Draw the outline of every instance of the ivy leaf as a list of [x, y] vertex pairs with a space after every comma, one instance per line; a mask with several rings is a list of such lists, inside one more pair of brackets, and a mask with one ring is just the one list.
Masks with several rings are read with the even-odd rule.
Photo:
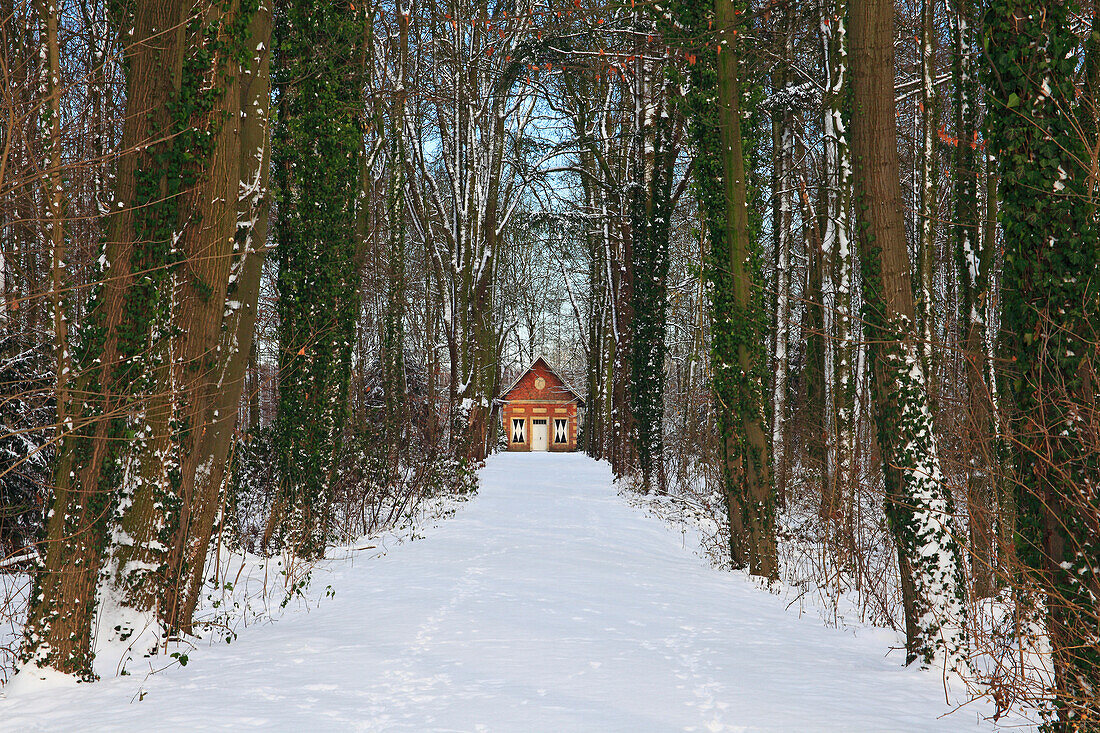
[[1013, 92], [1009, 96], [1007, 107], [1010, 109], [1019, 106], [1020, 100], [1017, 94]]

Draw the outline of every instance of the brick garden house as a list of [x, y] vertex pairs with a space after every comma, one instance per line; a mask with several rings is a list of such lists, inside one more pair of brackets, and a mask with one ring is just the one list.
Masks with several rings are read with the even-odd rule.
[[578, 408], [584, 405], [582, 397], [556, 373], [543, 358], [539, 357], [501, 397], [503, 426], [510, 451], [576, 451], [578, 424]]

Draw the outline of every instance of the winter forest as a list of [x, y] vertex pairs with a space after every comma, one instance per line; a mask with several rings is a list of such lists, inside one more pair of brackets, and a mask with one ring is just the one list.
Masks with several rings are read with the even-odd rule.
[[[184, 665], [200, 640], [234, 641], [244, 621], [322, 591], [318, 568], [337, 551], [410, 526], [429, 537], [491, 499], [481, 477], [506, 464], [517, 486], [539, 456], [507, 456], [502, 393], [541, 355], [583, 396], [577, 449], [608, 466], [615, 492], [676, 526], [693, 527], [710, 565], [821, 616], [809, 625], [893, 629], [903, 648], [879, 663], [948, 681], [952, 706], [982, 700], [982, 717], [1059, 733], [1100, 731], [1100, 2], [1092, 0], [0, 0], [0, 698], [23, 678], [74, 678], [93, 691], [119, 675]], [[434, 511], [440, 530], [419, 524]]]

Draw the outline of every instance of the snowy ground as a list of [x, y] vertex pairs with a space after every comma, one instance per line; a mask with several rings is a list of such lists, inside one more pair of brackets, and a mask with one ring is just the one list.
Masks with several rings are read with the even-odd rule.
[[631, 506], [613, 490], [609, 469], [578, 454], [515, 454], [493, 456], [483, 473], [480, 494], [453, 518], [425, 532], [428, 538], [392, 548], [382, 556], [331, 562], [314, 572], [317, 597], [330, 584], [336, 594], [272, 624], [248, 627], [233, 644], [198, 648], [188, 663], [153, 675], [108, 679], [93, 685], [47, 684], [16, 691], [0, 704], [0, 731], [272, 730], [283, 731], [626, 731], [949, 731], [994, 730], [979, 719], [991, 710], [974, 704], [950, 715], [939, 675], [902, 668], [895, 633], [874, 629], [836, 630], [786, 608], [784, 602], [738, 574], [715, 570], [692, 552], [692, 538]]

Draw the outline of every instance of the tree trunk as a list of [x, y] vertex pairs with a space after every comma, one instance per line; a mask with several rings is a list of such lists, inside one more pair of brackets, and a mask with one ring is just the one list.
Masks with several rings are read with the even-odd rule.
[[1093, 731], [1100, 728], [1100, 577], [1096, 572], [1100, 542], [1100, 499], [1095, 491], [1100, 413], [1097, 408], [1097, 368], [1100, 363], [1100, 241], [1094, 209], [1088, 205], [1090, 182], [1088, 144], [1081, 139], [1078, 105], [1074, 80], [1081, 61], [1069, 3], [993, 0], [984, 13], [986, 76], [991, 91], [987, 119], [989, 138], [1001, 170], [1001, 219], [1004, 235], [1002, 344], [1013, 403], [1009, 428], [1015, 444], [1012, 459], [1016, 490], [1016, 544], [1023, 571], [1023, 591], [1038, 590], [1043, 596], [1055, 675], [1054, 700], [1058, 731]]
[[715, 326], [713, 363], [725, 451], [726, 489], [731, 525], [731, 547], [735, 565], [741, 556], [752, 574], [774, 579], [778, 572], [775, 527], [775, 497], [771, 480], [767, 436], [763, 414], [764, 402], [760, 378], [764, 362], [762, 347], [764, 340], [763, 298], [757, 249], [749, 223], [747, 200], [747, 171], [741, 139], [741, 86], [737, 12], [732, 0], [715, 0], [713, 21], [719, 35], [719, 49], [712, 61], [717, 69], [718, 149], [700, 149], [700, 156], [716, 155], [717, 171], [703, 164], [697, 168], [701, 183], [713, 187], [715, 179], [723, 181], [719, 198], [705, 201], [710, 205], [715, 266], [728, 273], [715, 287], [715, 321], [728, 327]]
[[907, 660], [929, 664], [941, 649], [950, 668], [965, 667], [965, 601], [961, 562], [952, 525], [953, 509], [950, 494], [942, 480], [924, 376], [921, 367], [910, 276], [910, 265], [904, 235], [893, 87], [894, 73], [894, 11], [892, 0], [853, 0], [851, 26], [853, 83], [852, 148], [861, 228], [860, 251], [864, 288], [864, 317], [871, 347], [873, 394], [886, 486], [887, 514], [898, 545], [902, 585], [912, 582], [912, 594], [906, 594]]
[[[812, 209], [805, 172], [800, 170], [797, 176], [802, 221], [806, 222], [806, 247], [808, 262], [804, 292], [805, 314], [802, 336], [806, 351], [803, 379], [805, 391], [805, 403], [808, 414], [803, 429], [806, 445], [806, 456], [811, 467], [819, 471], [822, 498], [830, 493], [831, 479], [827, 465], [827, 424], [825, 367], [826, 363], [826, 340], [823, 291], [825, 260], [817, 220]], [[796, 148], [795, 155], [800, 160], [806, 153], [801, 141]], [[831, 529], [828, 515], [824, 515], [827, 529]]]
[[[191, 632], [194, 612], [200, 597], [211, 539], [224, 506], [223, 495], [242, 393], [255, 349], [254, 335], [262, 270], [267, 251], [270, 204], [268, 189], [270, 153], [270, 55], [272, 24], [271, 0], [261, 0], [249, 23], [247, 39], [248, 64], [242, 68], [236, 104], [241, 112], [238, 144], [225, 146], [224, 156], [236, 155], [238, 187], [233, 219], [222, 224], [231, 224], [234, 253], [222, 255], [231, 265], [218, 315], [218, 363], [214, 374], [217, 392], [206, 408], [204, 425], [192, 447], [196, 458], [191, 463], [194, 507], [188, 532], [181, 531], [173, 557], [173, 600], [168, 604], [170, 628]], [[223, 191], [231, 202], [232, 191]]]
[[[238, 15], [252, 10], [233, 5], [206, 7], [202, 25], [189, 27], [189, 54], [179, 96], [195, 103], [174, 143], [191, 158], [181, 166], [181, 215], [172, 238], [182, 262], [174, 271], [172, 300], [162, 328], [171, 334], [161, 347], [156, 386], [145, 411], [145, 437], [132, 448], [116, 532], [128, 540], [112, 546], [106, 576], [100, 590], [99, 615], [121, 622], [99, 635], [96, 643], [104, 649], [126, 641], [125, 656], [147, 654], [156, 648], [161, 632], [190, 625], [179, 614], [191, 575], [202, 577], [202, 566], [193, 572], [186, 562], [198, 553], [204, 556], [219, 503], [219, 492], [230, 441], [222, 422], [235, 423], [237, 401], [228, 404], [223, 422], [214, 408], [235, 387], [223, 384], [223, 364], [233, 347], [222, 342], [224, 312], [237, 309], [226, 300], [238, 218], [240, 93], [237, 57], [246, 52]], [[206, 443], [214, 433], [221, 433], [225, 453]], [[118, 671], [127, 661], [110, 656], [103, 661]]]
[[266, 535], [277, 534], [281, 544], [300, 558], [313, 559], [323, 555], [330, 517], [332, 482], [348, 418], [348, 395], [359, 305], [359, 274], [356, 208], [362, 148], [362, 69], [356, 49], [363, 43], [363, 8], [312, 0], [295, 0], [279, 7], [274, 29], [274, 82], [282, 87], [273, 143], [273, 172], [279, 197], [275, 225], [279, 263], [279, 403], [274, 436], [280, 484]]
[[967, 498], [970, 558], [974, 593], [977, 598], [988, 598], [993, 592], [992, 465], [988, 452], [989, 436], [995, 432], [986, 379], [987, 368], [985, 343], [984, 306], [987, 296], [992, 250], [981, 242], [978, 192], [980, 171], [978, 162], [977, 117], [978, 91], [974, 74], [974, 59], [978, 51], [972, 8], [968, 0], [956, 0], [953, 10], [955, 106], [955, 126], [957, 137], [955, 152], [955, 213], [952, 234], [959, 277], [960, 309], [960, 338], [966, 365], [967, 396], [963, 448], [967, 477]]
[[[167, 195], [174, 172], [157, 159], [179, 162], [172, 153], [169, 133], [176, 121], [170, 104], [179, 92], [184, 51], [183, 0], [151, 0], [137, 3], [130, 23], [134, 33], [125, 35], [127, 68], [127, 110], [115, 183], [115, 197], [106, 226], [103, 285], [95, 294], [77, 362], [81, 370], [73, 391], [85, 396], [72, 406], [74, 429], [66, 436], [56, 468], [53, 506], [47, 526], [44, 565], [36, 580], [25, 635], [22, 672], [33, 674], [32, 667], [48, 667], [87, 679], [93, 678], [91, 641], [97, 582], [108, 541], [108, 523], [116, 508], [121, 477], [120, 452], [133, 436], [127, 436], [127, 419], [153, 377], [148, 359], [152, 324], [165, 307], [170, 257], [169, 247], [179, 205]], [[146, 273], [139, 279], [133, 275], [136, 270]]]
[[[775, 273], [771, 339], [772, 368], [771, 413], [771, 443], [770, 448], [776, 492], [780, 505], [784, 502], [787, 482], [788, 448], [787, 404], [790, 367], [789, 350], [792, 312], [791, 301], [793, 230], [794, 123], [793, 112], [786, 104], [773, 111], [773, 226]], [[782, 37], [784, 59], [793, 59], [792, 4], [787, 4], [781, 9], [776, 34]], [[781, 93], [786, 91], [791, 82], [787, 63], [780, 63], [773, 76], [774, 88]]]
[[[920, 330], [920, 354], [922, 370], [928, 379], [934, 374], [934, 362], [936, 351], [933, 346], [935, 332], [934, 281], [936, 262], [936, 206], [938, 195], [936, 160], [937, 147], [936, 138], [939, 125], [939, 97], [934, 86], [936, 67], [936, 0], [922, 0], [921, 10], [920, 55], [921, 88], [920, 101], [920, 129], [922, 141], [920, 156], [919, 199], [918, 223], [920, 230], [917, 252], [917, 285], [916, 304], [917, 320]], [[933, 418], [937, 412], [933, 396], [931, 406]]]
[[632, 290], [633, 336], [630, 375], [630, 396], [635, 423], [636, 451], [643, 491], [666, 491], [664, 464], [664, 415], [667, 312], [667, 281], [672, 213], [672, 181], [677, 153], [671, 138], [674, 124], [664, 70], [644, 60], [640, 52], [635, 61], [636, 94], [632, 153], [634, 184], [631, 189], [630, 206], [634, 281]]
[[389, 172], [386, 225], [388, 229], [388, 245], [389, 276], [387, 280], [381, 349], [383, 388], [385, 402], [384, 441], [386, 452], [386, 483], [396, 483], [407, 444], [406, 380], [404, 356], [405, 344], [406, 273], [405, 268], [406, 210], [406, 163], [407, 153], [405, 141], [406, 105], [406, 74], [409, 40], [409, 9], [398, 7], [396, 17], [398, 25], [398, 40], [395, 89], [389, 117]]
[[854, 483], [855, 422], [853, 412], [857, 371], [852, 349], [851, 330], [852, 251], [850, 234], [851, 172], [845, 109], [849, 88], [846, 26], [848, 19], [847, 3], [843, 0], [823, 1], [822, 24], [827, 85], [823, 115], [825, 199], [826, 209], [822, 248], [823, 265], [828, 275], [822, 279], [824, 302], [823, 323], [827, 335], [825, 361], [827, 388], [828, 428], [827, 481], [819, 512], [833, 524], [833, 534], [848, 523], [847, 504], [843, 497]]
[[67, 411], [70, 364], [65, 293], [66, 289], [66, 244], [64, 222], [64, 200], [61, 117], [61, 99], [62, 93], [59, 40], [58, 36], [59, 10], [50, 0], [38, 0], [37, 8], [40, 24], [40, 36], [44, 49], [45, 66], [43, 70], [45, 99], [43, 118], [47, 148], [47, 157], [43, 164], [43, 184], [45, 189], [42, 196], [47, 208], [44, 218], [47, 231], [46, 237], [52, 256], [52, 285], [50, 293], [53, 331], [57, 423], [63, 431], [68, 423]]

